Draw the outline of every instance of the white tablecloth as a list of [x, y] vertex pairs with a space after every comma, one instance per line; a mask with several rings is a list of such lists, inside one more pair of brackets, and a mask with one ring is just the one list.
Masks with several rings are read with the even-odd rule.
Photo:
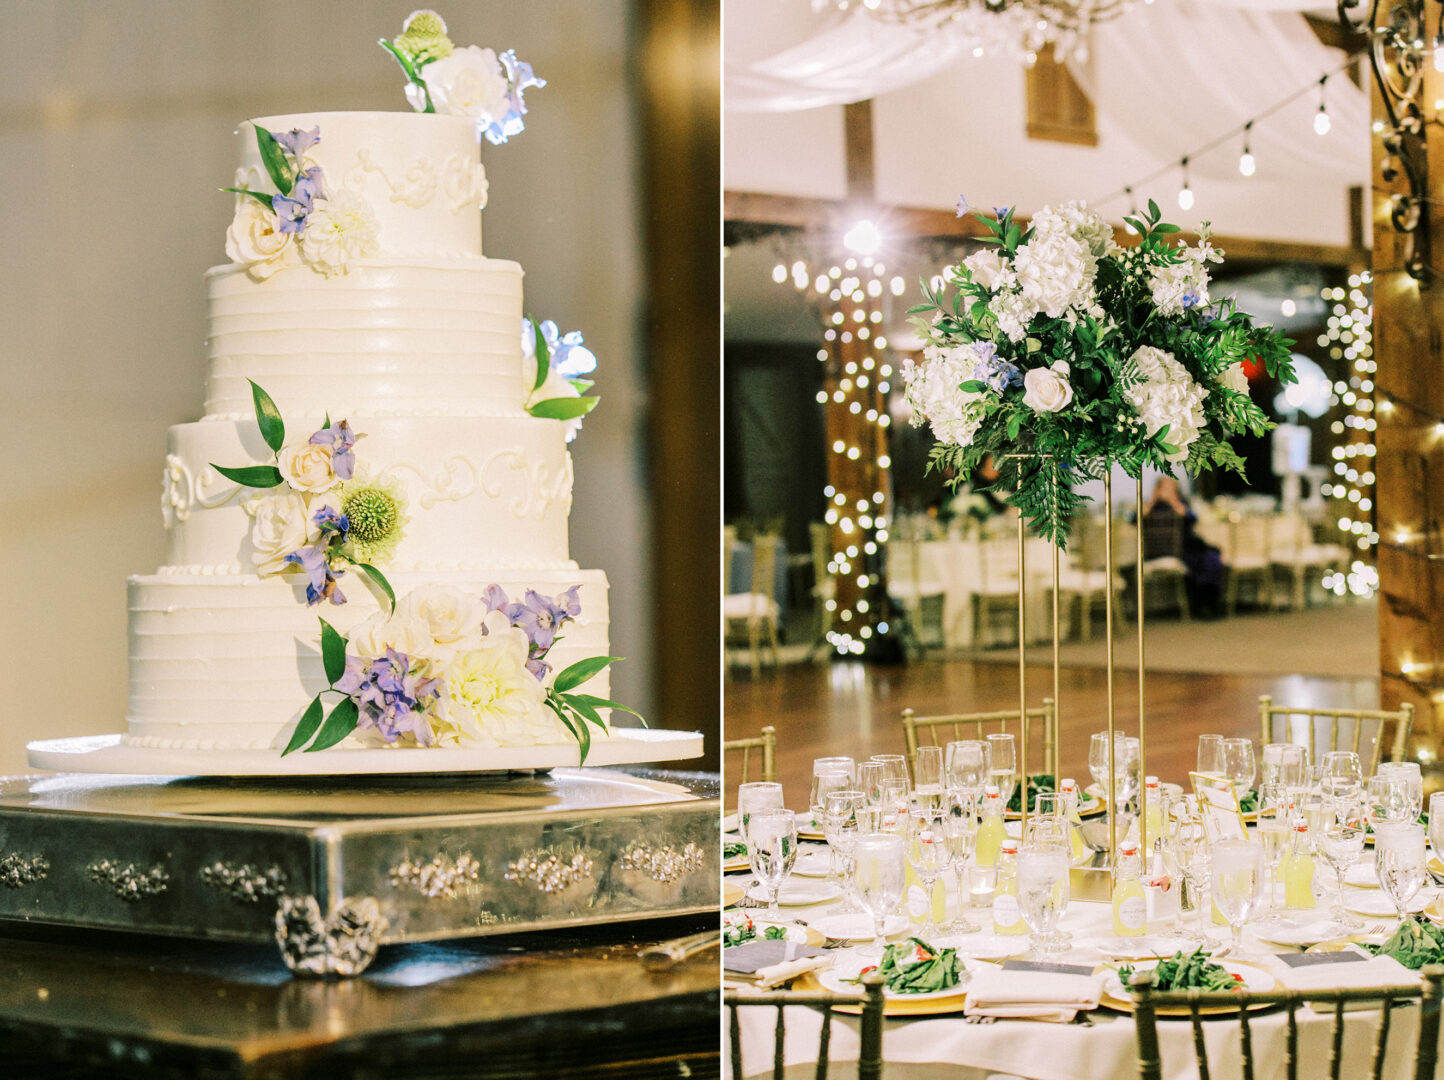
[[[918, 580], [925, 587], [933, 585], [940, 587], [943, 597], [943, 628], [945, 643], [949, 648], [964, 648], [973, 645], [973, 598], [984, 578], [981, 545], [990, 542], [973, 537], [918, 541]], [[1051, 575], [1052, 544], [1040, 538], [1029, 538], [1025, 545], [1027, 585], [1027, 624], [1029, 641], [1051, 640], [1051, 601], [1047, 590]], [[912, 569], [906, 562], [910, 554], [907, 543], [889, 547], [889, 580], [910, 583]], [[1015, 547], [1016, 541], [1005, 539], [991, 542]]]
[[[984, 1024], [966, 1024], [961, 1014], [886, 1021], [883, 1050], [888, 1080], [937, 1077], [952, 1080], [983, 1080], [991, 1073], [1013, 1074], [1032, 1080], [1109, 1080], [1136, 1076], [1136, 1046], [1132, 1016], [1102, 1009], [1087, 1015], [1093, 1026], [1013, 1020]], [[1282, 1079], [1286, 1013], [1278, 1009], [1251, 1016], [1257, 1080]], [[771, 1071], [775, 1010], [740, 1009], [744, 1076], [751, 1077]], [[822, 1017], [812, 1009], [787, 1009], [785, 1058], [790, 1075], [812, 1075], [803, 1068], [816, 1061]], [[1345, 1013], [1343, 1077], [1368, 1076], [1379, 1013], [1372, 1010]], [[1187, 1020], [1160, 1020], [1160, 1040], [1165, 1080], [1196, 1079], [1191, 1026]], [[1204, 1028], [1212, 1076], [1239, 1077], [1239, 1026], [1236, 1016], [1206, 1020]], [[1406, 1077], [1417, 1033], [1417, 1008], [1404, 1008], [1392, 1013], [1385, 1077]], [[1300, 1061], [1321, 1063], [1328, 1060], [1332, 1017], [1301, 1008], [1298, 1013]], [[1111, 906], [1102, 902], [1072, 901], [1061, 925], [1078, 940], [1111, 933]], [[859, 1051], [857, 1018], [838, 1014], [833, 1020], [830, 1060], [840, 1062], [856, 1061]], [[806, 919], [835, 906], [828, 904], [810, 908], [783, 908], [783, 919]], [[1096, 949], [1076, 948], [1062, 962], [1097, 963], [1103, 959]], [[1255, 951], [1293, 951], [1265, 945], [1248, 933], [1245, 942]], [[983, 924], [989, 913], [973, 910], [971, 920]], [[1221, 942], [1227, 928], [1212, 928]]]

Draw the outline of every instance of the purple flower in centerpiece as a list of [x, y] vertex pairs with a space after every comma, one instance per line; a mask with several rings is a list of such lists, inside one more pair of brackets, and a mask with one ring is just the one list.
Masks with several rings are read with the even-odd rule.
[[337, 586], [339, 573], [331, 566], [325, 546], [317, 545], [300, 549], [285, 556], [284, 562], [302, 567], [310, 578], [306, 593], [308, 606], [313, 606], [327, 599], [334, 605], [346, 604], [346, 598]]
[[993, 209], [996, 216], [1000, 221], [1012, 213], [1013, 207], [994, 207]]
[[273, 133], [274, 139], [286, 153], [293, 157], [297, 157], [320, 141], [319, 125], [307, 131], [293, 128], [290, 132]]
[[356, 440], [347, 420], [343, 420], [339, 424], [318, 430], [307, 440], [312, 444], [328, 446], [332, 449], [332, 468], [338, 478], [349, 481], [354, 476], [355, 460], [353, 450]]
[[968, 213], [970, 206], [966, 196], [960, 194], [957, 201], [956, 208], [956, 218], [962, 218]]
[[353, 699], [359, 710], [358, 729], [374, 729], [389, 743], [396, 743], [403, 735], [412, 734], [421, 745], [430, 745], [432, 740], [428, 712], [444, 693], [444, 680], [433, 677], [423, 677], [414, 671], [411, 656], [388, 647], [386, 656], [366, 664], [357, 657], [347, 655], [345, 674], [335, 683], [335, 688]]
[[996, 356], [996, 348], [990, 343], [982, 343], [975, 346], [975, 352], [984, 358], [975, 366], [973, 375], [974, 379], [988, 384], [996, 393], [1003, 394], [1009, 387], [1022, 385], [1023, 381], [1022, 373], [1016, 365]]

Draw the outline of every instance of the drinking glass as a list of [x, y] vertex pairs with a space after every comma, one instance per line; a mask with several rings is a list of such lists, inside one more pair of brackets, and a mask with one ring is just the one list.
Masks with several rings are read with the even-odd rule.
[[826, 795], [822, 820], [824, 837], [829, 847], [829, 882], [840, 885], [844, 891], [843, 903], [833, 911], [839, 913], [852, 913], [857, 910], [852, 904], [846, 888], [852, 846], [860, 830], [859, 817], [866, 817], [866, 794], [857, 790], [839, 790]]
[[1226, 839], [1214, 845], [1211, 857], [1211, 896], [1232, 930], [1232, 949], [1235, 954], [1243, 951], [1242, 934], [1244, 926], [1261, 901], [1264, 873], [1264, 853], [1259, 846], [1246, 839]]
[[738, 833], [745, 844], [748, 838], [748, 824], [751, 813], [759, 809], [784, 809], [783, 789], [781, 783], [769, 782], [751, 782], [738, 785]]
[[813, 770], [814, 776], [820, 773], [840, 771], [847, 773], [851, 779], [855, 780], [856, 768], [854, 757], [846, 756], [831, 756], [814, 759]]
[[975, 802], [966, 796], [954, 794], [949, 797], [949, 812], [944, 822], [945, 835], [952, 854], [952, 864], [957, 878], [958, 900], [955, 919], [945, 928], [952, 933], [974, 933], [980, 928], [966, 917], [966, 910], [971, 901], [971, 884], [970, 865], [975, 849], [978, 822]]
[[1225, 776], [1224, 736], [1218, 734], [1206, 734], [1198, 736], [1197, 745], [1196, 771], [1202, 774], [1220, 777]]
[[902, 780], [906, 785], [910, 780], [906, 757], [898, 754], [881, 754], [872, 756], [871, 760], [883, 764], [885, 769], [885, 775], [889, 778]]
[[910, 815], [905, 835], [907, 839], [906, 857], [914, 873], [922, 883], [926, 898], [926, 920], [920, 933], [924, 940], [931, 940], [937, 929], [933, 916], [935, 886], [938, 879], [952, 864], [952, 850], [949, 845], [945, 826], [949, 815], [941, 809], [931, 809], [925, 800], [916, 803]]
[[1356, 927], [1362, 924], [1345, 910], [1343, 900], [1343, 880], [1347, 869], [1361, 857], [1365, 838], [1365, 824], [1359, 803], [1348, 800], [1336, 800], [1327, 805], [1322, 815], [1323, 823], [1318, 843], [1318, 849], [1335, 874], [1338, 893], [1332, 916], [1338, 922], [1347, 927]]
[[1036, 956], [1043, 956], [1059, 951], [1067, 946], [1052, 937], [1068, 905], [1070, 890], [1068, 850], [1054, 845], [1037, 847], [1024, 846], [1019, 852], [1017, 865], [1019, 900], [1022, 915], [1031, 933], [1031, 945]]
[[895, 912], [902, 898], [905, 879], [905, 841], [901, 835], [882, 833], [860, 835], [853, 845], [854, 878], [857, 900], [874, 921], [875, 939], [872, 950], [876, 959], [881, 960], [885, 947], [884, 929], [887, 919]]
[[968, 798], [975, 807], [979, 801], [987, 782], [990, 760], [988, 744], [983, 740], [961, 740], [948, 743], [945, 753], [945, 763], [949, 788], [960, 795]]
[[943, 748], [935, 746], [920, 746], [917, 750], [914, 765], [914, 794], [923, 805], [934, 810], [941, 810], [943, 806], [943, 796], [945, 791], [944, 776], [944, 761]]
[[1377, 832], [1380, 825], [1412, 822], [1417, 820], [1418, 815], [1413, 806], [1407, 778], [1397, 774], [1387, 775], [1382, 772], [1369, 780], [1365, 786], [1365, 812], [1369, 825]]
[[798, 840], [795, 814], [785, 809], [767, 808], [753, 811], [749, 825], [748, 855], [754, 873], [761, 884], [768, 900], [767, 913], [772, 918], [779, 917], [778, 898], [783, 882], [795, 866]]
[[1010, 733], [990, 733], [985, 737], [990, 750], [989, 783], [995, 784], [998, 788], [1001, 801], [1005, 808], [1010, 800], [1018, 780], [1018, 761], [1014, 736]]
[[899, 832], [906, 822], [909, 802], [909, 786], [907, 780], [889, 777], [883, 780], [881, 812], [879, 816], [879, 832]]
[[1287, 787], [1298, 787], [1304, 783], [1306, 776], [1307, 748], [1289, 743], [1271, 743], [1263, 746], [1262, 759], [1262, 783], [1279, 783]]
[[835, 769], [830, 771], [814, 772], [810, 799], [810, 816], [812, 827], [816, 829], [822, 828], [827, 796], [833, 792], [845, 790], [856, 790], [850, 773]]
[[1204, 823], [1193, 799], [1187, 795], [1179, 794], [1166, 797], [1163, 808], [1163, 837], [1162, 852], [1165, 869], [1179, 881], [1180, 916], [1169, 936], [1188, 939], [1196, 937], [1187, 927], [1187, 915], [1191, 912], [1198, 916], [1200, 925], [1197, 938], [1206, 943], [1206, 933], [1202, 924], [1202, 906], [1199, 902], [1199, 891], [1207, 853]]
[[1253, 780], [1257, 770], [1253, 743], [1251, 739], [1243, 738], [1228, 738], [1223, 740], [1224, 772], [1228, 779], [1234, 784], [1237, 795], [1240, 800], [1252, 789]]
[[1394, 905], [1399, 919], [1408, 919], [1408, 906], [1426, 880], [1425, 826], [1412, 822], [1379, 825], [1375, 830], [1375, 864], [1379, 885]]
[[1263, 909], [1274, 910], [1277, 887], [1277, 872], [1286, 848], [1289, 830], [1290, 802], [1285, 784], [1278, 782], [1264, 782], [1259, 786], [1258, 817], [1255, 834], [1263, 854], [1266, 874]]
[[1376, 771], [1376, 776], [1397, 779], [1404, 783], [1410, 796], [1411, 820], [1417, 821], [1423, 806], [1423, 781], [1420, 765], [1412, 760], [1402, 762], [1385, 762], [1380, 764]]
[[1362, 785], [1362, 769], [1359, 755], [1350, 751], [1331, 751], [1324, 754], [1321, 760], [1322, 771], [1320, 781], [1322, 794], [1334, 800], [1351, 800], [1359, 795]]

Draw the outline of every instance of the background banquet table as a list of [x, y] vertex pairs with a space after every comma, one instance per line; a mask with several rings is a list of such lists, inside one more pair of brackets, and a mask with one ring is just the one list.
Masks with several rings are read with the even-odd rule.
[[[887, 1020], [882, 1044], [887, 1080], [929, 1080], [934, 1077], [979, 1080], [998, 1072], [1035, 1080], [1122, 1080], [1136, 1075], [1136, 1047], [1132, 1015], [1099, 1008], [1071, 1024], [1012, 1019], [986, 1023], [967, 1022], [961, 1012], [925, 1018]], [[1282, 1078], [1286, 1014], [1279, 1009], [1251, 1016], [1257, 1080]], [[808, 1075], [808, 1064], [817, 1060], [821, 1016], [808, 1008], [787, 1009], [785, 1055], [790, 1077]], [[745, 1077], [760, 1075], [771, 1068], [775, 1015], [773, 1009], [740, 1009]], [[1186, 1020], [1160, 1019], [1159, 1028], [1165, 1080], [1192, 1080], [1197, 1076], [1192, 1049], [1192, 1029]], [[1366, 1075], [1377, 1031], [1377, 1010], [1346, 1013], [1343, 1076]], [[1204, 1029], [1211, 1067], [1215, 1076], [1239, 1076], [1239, 1027], [1236, 1016], [1206, 1019]], [[1111, 904], [1074, 899], [1060, 925], [1078, 941], [1111, 933]], [[1332, 1016], [1303, 1009], [1298, 1012], [1301, 1062], [1328, 1060]], [[1390, 1022], [1388, 1063], [1398, 1069], [1411, 1060], [1418, 1030], [1417, 1008], [1397, 1009]], [[855, 1061], [860, 1050], [856, 1017], [834, 1016], [830, 1058], [835, 1061]], [[839, 901], [810, 906], [780, 908], [782, 920], [817, 918]], [[1060, 962], [1097, 964], [1104, 959], [1095, 948], [1077, 947]], [[1263, 954], [1299, 951], [1263, 943], [1246, 931], [1246, 946]], [[968, 913], [973, 922], [986, 924], [990, 915], [985, 910]], [[966, 937], [943, 937], [942, 945], [965, 945]], [[1211, 927], [1215, 940], [1222, 943], [1228, 928]]]

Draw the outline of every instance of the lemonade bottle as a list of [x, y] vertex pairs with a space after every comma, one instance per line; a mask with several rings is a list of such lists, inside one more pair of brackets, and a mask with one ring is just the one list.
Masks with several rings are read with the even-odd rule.
[[976, 839], [976, 865], [983, 869], [991, 869], [996, 865], [1000, 845], [1006, 837], [1002, 800], [997, 786], [990, 784], [985, 787], [982, 809], [982, 815]]
[[1113, 922], [1114, 934], [1119, 937], [1140, 936], [1146, 932], [1146, 900], [1141, 878], [1141, 861], [1137, 844], [1129, 842], [1121, 845], [1112, 896]]
[[1064, 797], [1065, 814], [1069, 823], [1070, 851], [1072, 861], [1077, 862], [1081, 861], [1089, 850], [1083, 838], [1081, 829], [1082, 821], [1078, 810], [1079, 794], [1076, 779], [1062, 778], [1059, 788]]
[[1311, 909], [1316, 905], [1312, 889], [1312, 881], [1314, 873], [1314, 860], [1310, 845], [1308, 822], [1304, 817], [1297, 817], [1294, 821], [1288, 849], [1279, 870], [1285, 886], [1285, 907], [1291, 910], [1302, 910]]
[[1157, 776], [1147, 776], [1145, 782], [1145, 811], [1144, 816], [1146, 836], [1150, 848], [1155, 847], [1162, 831], [1162, 804], [1160, 784]]
[[1022, 918], [1018, 897], [1017, 869], [1016, 865], [1019, 842], [1012, 838], [1006, 838], [1001, 843], [997, 860], [996, 884], [992, 904], [994, 933], [998, 935], [1022, 935], [1028, 932], [1026, 924]]

